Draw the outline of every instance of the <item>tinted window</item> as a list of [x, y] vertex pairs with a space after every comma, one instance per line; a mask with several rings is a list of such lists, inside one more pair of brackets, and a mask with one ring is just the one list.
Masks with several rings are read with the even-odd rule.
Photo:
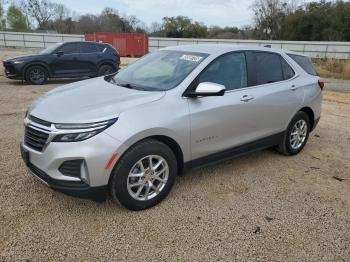
[[85, 44], [81, 44], [81, 52], [84, 53], [96, 53], [97, 51], [97, 47], [93, 44], [87, 43], [83, 43]]
[[283, 73], [284, 79], [286, 80], [292, 78], [295, 74], [294, 70], [291, 67], [283, 58], [281, 58]]
[[301, 67], [309, 74], [313, 75], [317, 75], [317, 74], [312, 63], [311, 59], [309, 57], [297, 55], [288, 54], [289, 58], [290, 57]]
[[109, 54], [115, 55], [117, 52], [115, 49], [109, 46], [108, 45], [106, 52]]
[[280, 56], [272, 53], [256, 52], [254, 54], [256, 77], [256, 84], [258, 85], [276, 82], [284, 80]]
[[80, 52], [79, 48], [79, 44], [77, 43], [68, 43], [70, 44], [66, 44], [62, 46], [59, 50], [59, 51], [63, 51], [65, 55], [66, 54], [71, 54], [78, 53]]
[[106, 48], [107, 50], [107, 46], [99, 44], [97, 47], [98, 47], [99, 52], [103, 52]]
[[201, 74], [199, 78], [199, 82], [211, 82], [223, 85], [226, 87], [226, 90], [232, 90], [247, 87], [247, 75], [245, 55], [242, 53], [232, 53], [219, 58], [207, 67]]

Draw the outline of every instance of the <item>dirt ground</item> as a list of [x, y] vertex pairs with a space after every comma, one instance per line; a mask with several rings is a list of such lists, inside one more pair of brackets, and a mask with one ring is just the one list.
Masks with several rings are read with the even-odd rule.
[[[55, 87], [70, 82], [66, 80], [53, 80], [46, 86], [31, 86], [0, 77], [0, 261], [91, 261], [95, 260], [128, 261], [140, 260], [203, 261], [350, 261], [350, 93], [325, 91], [322, 116], [318, 128], [311, 134], [308, 144], [300, 155], [292, 157], [281, 156], [272, 150], [265, 150], [196, 171], [179, 178], [167, 199], [154, 208], [140, 212], [131, 212], [109, 201], [101, 203], [70, 197], [54, 191], [40, 183], [27, 172], [20, 156], [19, 145], [23, 130], [23, 119], [26, 109], [34, 98]], [[0, 58], [13, 55], [11, 51], [0, 49]]]

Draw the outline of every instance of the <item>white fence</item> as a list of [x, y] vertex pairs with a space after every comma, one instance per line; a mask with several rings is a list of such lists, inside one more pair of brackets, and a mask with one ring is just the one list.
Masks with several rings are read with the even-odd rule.
[[[304, 53], [314, 58], [329, 58], [350, 59], [350, 42], [320, 42], [298, 41], [274, 41], [252, 40], [239, 40], [207, 39], [195, 39], [173, 38], [165, 38], [149, 37], [149, 47], [150, 51], [154, 51], [160, 48], [169, 46], [191, 44], [233, 44], [258, 46], [271, 45], [271, 47], [279, 48]], [[9, 47], [36, 48], [43, 48], [58, 42], [77, 41], [84, 41], [84, 35], [53, 34], [35, 33], [0, 32], [0, 46]]]
[[231, 40], [215, 39], [192, 39], [170, 38], [160, 38], [150, 37], [149, 40], [149, 45], [150, 51], [153, 51], [163, 47], [178, 45], [195, 44], [232, 44], [254, 46], [260, 46], [271, 45], [271, 47], [289, 50], [306, 54], [314, 58], [327, 58], [350, 59], [350, 42], [336, 42], [292, 41], [276, 41], [254, 40], [237, 40], [229, 39]]
[[53, 34], [35, 33], [29, 33], [7, 32], [0, 32], [0, 46], [9, 47], [35, 48], [44, 48], [55, 43], [73, 41], [82, 41], [85, 39], [83, 35]]

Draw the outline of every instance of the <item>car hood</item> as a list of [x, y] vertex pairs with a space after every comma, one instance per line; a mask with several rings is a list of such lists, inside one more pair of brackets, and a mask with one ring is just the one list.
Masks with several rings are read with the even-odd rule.
[[43, 120], [55, 123], [88, 123], [102, 121], [118, 117], [121, 112], [140, 105], [158, 100], [164, 96], [165, 92], [163, 91], [152, 92], [148, 91], [141, 91], [118, 86], [105, 81], [104, 76], [99, 78], [91, 79], [77, 82], [57, 88], [49, 92], [35, 100], [28, 110], [29, 114]]
[[6, 62], [12, 62], [22, 60], [26, 61], [31, 59], [40, 57], [43, 55], [39, 54], [33, 54], [29, 55], [25, 55], [9, 58], [3, 61]]

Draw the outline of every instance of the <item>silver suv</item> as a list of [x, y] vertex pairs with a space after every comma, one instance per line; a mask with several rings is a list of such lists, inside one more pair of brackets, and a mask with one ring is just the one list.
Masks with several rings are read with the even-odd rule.
[[303, 55], [283, 50], [225, 45], [193, 45], [166, 48], [148, 55], [116, 74], [74, 83], [52, 90], [35, 101], [30, 107], [25, 118], [25, 132], [21, 148], [22, 155], [27, 166], [33, 175], [52, 188], [73, 195], [104, 200], [109, 192], [112, 198], [130, 210], [140, 210], [154, 206], [167, 196], [173, 185], [176, 177], [191, 169], [269, 147], [276, 147], [283, 155], [294, 155], [300, 152], [306, 144], [309, 134], [316, 126], [320, 118], [323, 83], [316, 74], [310, 59]]

